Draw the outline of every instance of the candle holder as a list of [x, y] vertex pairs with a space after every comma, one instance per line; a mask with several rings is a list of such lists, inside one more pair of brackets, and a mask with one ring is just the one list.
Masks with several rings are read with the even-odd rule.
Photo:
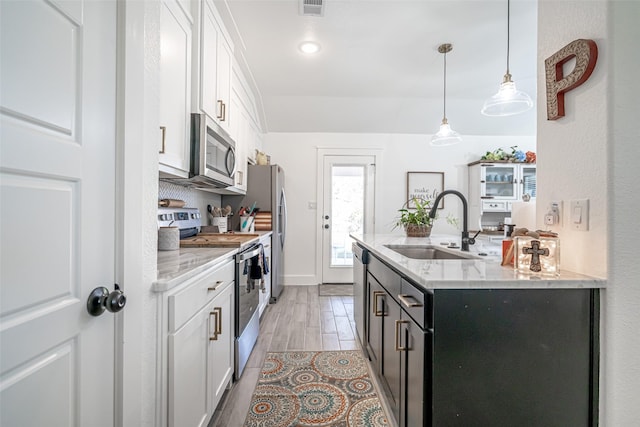
[[514, 269], [519, 273], [534, 275], [544, 275], [557, 276], [560, 272], [560, 243], [558, 237], [547, 237], [533, 238], [529, 236], [518, 236], [514, 238], [515, 251], [514, 255]]

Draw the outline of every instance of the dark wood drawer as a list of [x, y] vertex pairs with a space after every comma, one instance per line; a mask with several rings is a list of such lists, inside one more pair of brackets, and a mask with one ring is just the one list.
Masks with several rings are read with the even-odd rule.
[[384, 289], [395, 299], [401, 291], [401, 276], [377, 258], [374, 256], [369, 256], [369, 263], [367, 267], [369, 273], [374, 276]]
[[431, 293], [422, 291], [405, 279], [401, 279], [401, 292], [395, 295], [394, 296], [400, 304], [403, 310], [423, 329], [432, 328], [432, 303], [433, 299]]

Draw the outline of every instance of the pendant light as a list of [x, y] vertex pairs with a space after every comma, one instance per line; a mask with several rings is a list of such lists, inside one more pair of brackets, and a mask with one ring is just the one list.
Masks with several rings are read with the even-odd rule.
[[462, 140], [461, 136], [451, 128], [446, 117], [446, 54], [452, 50], [452, 45], [448, 43], [442, 44], [438, 47], [438, 51], [444, 55], [444, 73], [443, 96], [443, 118], [438, 132], [434, 134], [431, 140], [431, 145], [436, 146], [445, 146], [455, 144], [461, 142]]
[[510, 20], [510, 0], [507, 0], [507, 68], [501, 84], [498, 93], [485, 101], [481, 113], [487, 116], [508, 116], [522, 113], [532, 108], [533, 102], [527, 93], [516, 90], [516, 84], [511, 80], [511, 76], [509, 68]]

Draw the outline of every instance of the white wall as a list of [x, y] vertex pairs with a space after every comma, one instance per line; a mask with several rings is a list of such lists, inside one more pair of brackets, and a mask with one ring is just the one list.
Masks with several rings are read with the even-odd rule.
[[637, 425], [640, 419], [640, 406], [637, 398], [640, 387], [640, 308], [640, 266], [637, 249], [640, 236], [638, 229], [638, 214], [640, 207], [638, 196], [638, 160], [640, 156], [640, 106], [638, 102], [640, 91], [636, 73], [629, 70], [640, 70], [640, 55], [637, 45], [640, 35], [638, 20], [640, 16], [640, 1], [616, 1], [611, 4], [611, 21], [609, 48], [612, 56], [608, 67], [610, 79], [611, 96], [609, 104], [610, 131], [608, 185], [609, 199], [608, 219], [609, 227], [609, 277], [604, 306], [605, 321], [603, 326], [604, 362], [602, 366], [603, 388], [605, 395], [603, 401], [604, 412], [602, 425], [611, 426]]
[[[600, 426], [636, 426], [640, 417], [640, 408], [637, 397], [640, 386], [640, 335], [637, 331], [640, 326], [640, 268], [637, 259], [638, 226], [637, 217], [640, 207], [637, 196], [637, 160], [640, 156], [638, 119], [640, 112], [637, 100], [640, 93], [635, 71], [640, 67], [640, 56], [636, 45], [640, 35], [636, 19], [640, 16], [640, 3], [632, 1], [541, 1], [539, 5], [538, 60], [540, 66], [545, 58], [576, 38], [588, 38], [597, 41], [599, 52], [598, 63], [591, 77], [586, 83], [567, 94], [565, 101], [567, 116], [555, 122], [546, 122], [545, 110], [538, 108], [538, 222], [545, 209], [545, 203], [554, 199], [589, 198], [591, 202], [590, 231], [576, 232], [560, 226], [562, 249], [562, 267], [609, 278], [601, 297]], [[544, 99], [543, 70], [539, 68], [538, 98]]]
[[[561, 235], [561, 268], [601, 277], [606, 277], [606, 257], [592, 254], [592, 246], [606, 252], [607, 242], [607, 142], [608, 138], [607, 93], [608, 88], [607, 69], [609, 54], [607, 43], [607, 3], [602, 1], [541, 1], [539, 7], [538, 56], [538, 184], [537, 213], [538, 225], [542, 227], [544, 214], [548, 211], [551, 201], [563, 200], [563, 217], [561, 226], [551, 227]], [[546, 120], [546, 104], [544, 60], [572, 41], [579, 39], [594, 39], [598, 45], [599, 55], [595, 69], [589, 79], [582, 85], [567, 93], [565, 97], [565, 117], [552, 121]], [[569, 199], [590, 199], [590, 220], [588, 231], [577, 231], [570, 228]]]
[[[445, 147], [433, 147], [429, 145], [430, 135], [341, 134], [301, 133], [271, 133], [266, 135], [264, 144], [265, 150], [271, 157], [273, 162], [284, 167], [289, 211], [288, 240], [285, 250], [285, 284], [316, 284], [321, 280], [316, 275], [316, 233], [322, 213], [308, 208], [308, 202], [315, 202], [317, 198], [317, 148], [380, 149], [382, 161], [376, 172], [379, 178], [380, 188], [376, 189], [375, 228], [377, 233], [391, 233], [397, 212], [406, 200], [406, 171], [432, 171], [445, 173], [445, 189], [457, 189], [467, 194], [467, 163], [477, 160], [488, 151], [503, 148], [510, 151], [511, 146], [516, 145], [521, 149], [535, 151], [535, 137], [495, 137], [465, 136], [461, 144]], [[446, 199], [444, 211], [439, 213], [440, 219], [434, 225], [433, 233], [459, 235], [460, 231], [447, 224], [445, 220], [449, 212], [462, 220], [461, 204], [455, 197]]]

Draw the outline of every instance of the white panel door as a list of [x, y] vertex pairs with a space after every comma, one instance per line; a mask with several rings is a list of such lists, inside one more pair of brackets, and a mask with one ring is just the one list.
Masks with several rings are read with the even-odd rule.
[[115, 276], [114, 247], [115, 112], [116, 80], [116, 1], [0, 1], [1, 76], [0, 85], [0, 224], [1, 228], [0, 313], [0, 426], [114, 426], [114, 315], [107, 313], [98, 318], [87, 314], [86, 301], [93, 287], [104, 286], [112, 290]]

